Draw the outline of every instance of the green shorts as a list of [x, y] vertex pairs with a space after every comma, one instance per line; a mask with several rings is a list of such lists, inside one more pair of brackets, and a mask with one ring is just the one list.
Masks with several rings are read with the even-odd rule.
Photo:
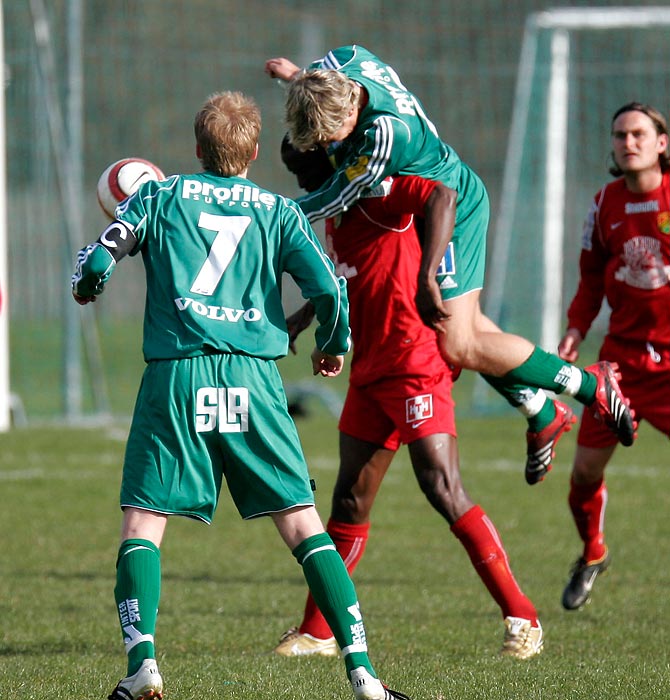
[[215, 512], [224, 476], [236, 507], [243, 518], [251, 518], [301, 505], [314, 505], [314, 499], [307, 467], [295, 425], [289, 414], [281, 378], [274, 362], [240, 355], [214, 354], [192, 358], [150, 362], [143, 373], [125, 454], [120, 505], [197, 518], [210, 523]]
[[456, 219], [453, 236], [437, 273], [437, 278], [443, 300], [452, 299], [483, 288], [485, 275], [487, 229], [489, 224], [490, 206], [487, 192], [481, 179], [463, 163], [459, 184], [459, 197], [456, 213]]

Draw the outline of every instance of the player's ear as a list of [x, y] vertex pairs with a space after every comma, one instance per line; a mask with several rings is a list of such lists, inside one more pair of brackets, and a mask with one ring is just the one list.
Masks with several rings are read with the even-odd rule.
[[253, 161], [257, 159], [259, 151], [259, 144], [257, 143], [253, 154], [251, 158], [251, 161]]
[[196, 158], [197, 156], [198, 160], [201, 160], [202, 156], [202, 151], [201, 147], [199, 143], [196, 143]]

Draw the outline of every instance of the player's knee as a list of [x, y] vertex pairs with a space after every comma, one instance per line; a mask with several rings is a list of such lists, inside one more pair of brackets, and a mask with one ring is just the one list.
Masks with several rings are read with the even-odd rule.
[[454, 484], [454, 479], [449, 479], [445, 473], [437, 469], [425, 469], [416, 474], [419, 486], [429, 502], [433, 507], [451, 523], [455, 522], [457, 518], [458, 506], [458, 495], [462, 490], [459, 482]]
[[450, 363], [460, 367], [469, 368], [475, 360], [474, 359], [475, 344], [473, 338], [465, 334], [460, 334], [457, 332], [449, 332], [447, 333], [438, 334], [438, 340], [441, 353], [445, 360]]
[[372, 504], [371, 500], [363, 496], [356, 496], [351, 493], [339, 495], [335, 493], [332, 500], [331, 517], [338, 521], [350, 524], [363, 524], [368, 522]]

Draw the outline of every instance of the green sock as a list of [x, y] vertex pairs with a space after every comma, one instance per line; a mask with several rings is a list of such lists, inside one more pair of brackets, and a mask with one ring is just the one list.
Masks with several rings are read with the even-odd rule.
[[323, 533], [306, 538], [293, 550], [293, 554], [301, 565], [312, 596], [331, 629], [342, 652], [348, 676], [353, 669], [362, 666], [376, 678], [376, 674], [368, 656], [365, 630], [354, 585], [341, 558], [328, 534]]
[[127, 675], [133, 675], [139, 668], [145, 659], [155, 658], [154, 638], [161, 583], [160, 550], [151, 541], [140, 539], [128, 539], [121, 543], [117, 560], [117, 574], [114, 592], [128, 660], [128, 668]]
[[529, 431], [538, 433], [554, 419], [556, 412], [554, 404], [542, 389], [534, 388], [521, 384], [510, 382], [507, 374], [504, 378], [499, 378], [489, 375], [481, 374], [482, 378], [512, 406], [517, 409], [526, 417]]
[[536, 433], [541, 431], [545, 427], [550, 424], [556, 415], [556, 410], [554, 402], [551, 400], [546, 400], [540, 410], [535, 415], [527, 417], [528, 429], [532, 432]]
[[528, 386], [542, 388], [558, 394], [564, 393], [574, 397], [583, 404], [589, 405], [594, 401], [597, 382], [595, 376], [578, 368], [563, 360], [556, 355], [549, 353], [536, 346], [530, 357], [522, 364], [505, 375], [502, 379], [507, 380], [511, 383], [522, 383]]

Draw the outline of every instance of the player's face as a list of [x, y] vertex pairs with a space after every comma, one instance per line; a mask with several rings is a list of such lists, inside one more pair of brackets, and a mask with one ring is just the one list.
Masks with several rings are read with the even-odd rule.
[[656, 128], [650, 117], [639, 111], [627, 111], [617, 117], [612, 126], [612, 143], [614, 158], [621, 171], [625, 174], [631, 174], [660, 168], [659, 157], [666, 149], [668, 142], [667, 135], [657, 133]]
[[352, 106], [351, 110], [345, 118], [340, 128], [332, 134], [330, 138], [326, 140], [323, 146], [345, 140], [354, 130], [358, 119], [358, 109]]

